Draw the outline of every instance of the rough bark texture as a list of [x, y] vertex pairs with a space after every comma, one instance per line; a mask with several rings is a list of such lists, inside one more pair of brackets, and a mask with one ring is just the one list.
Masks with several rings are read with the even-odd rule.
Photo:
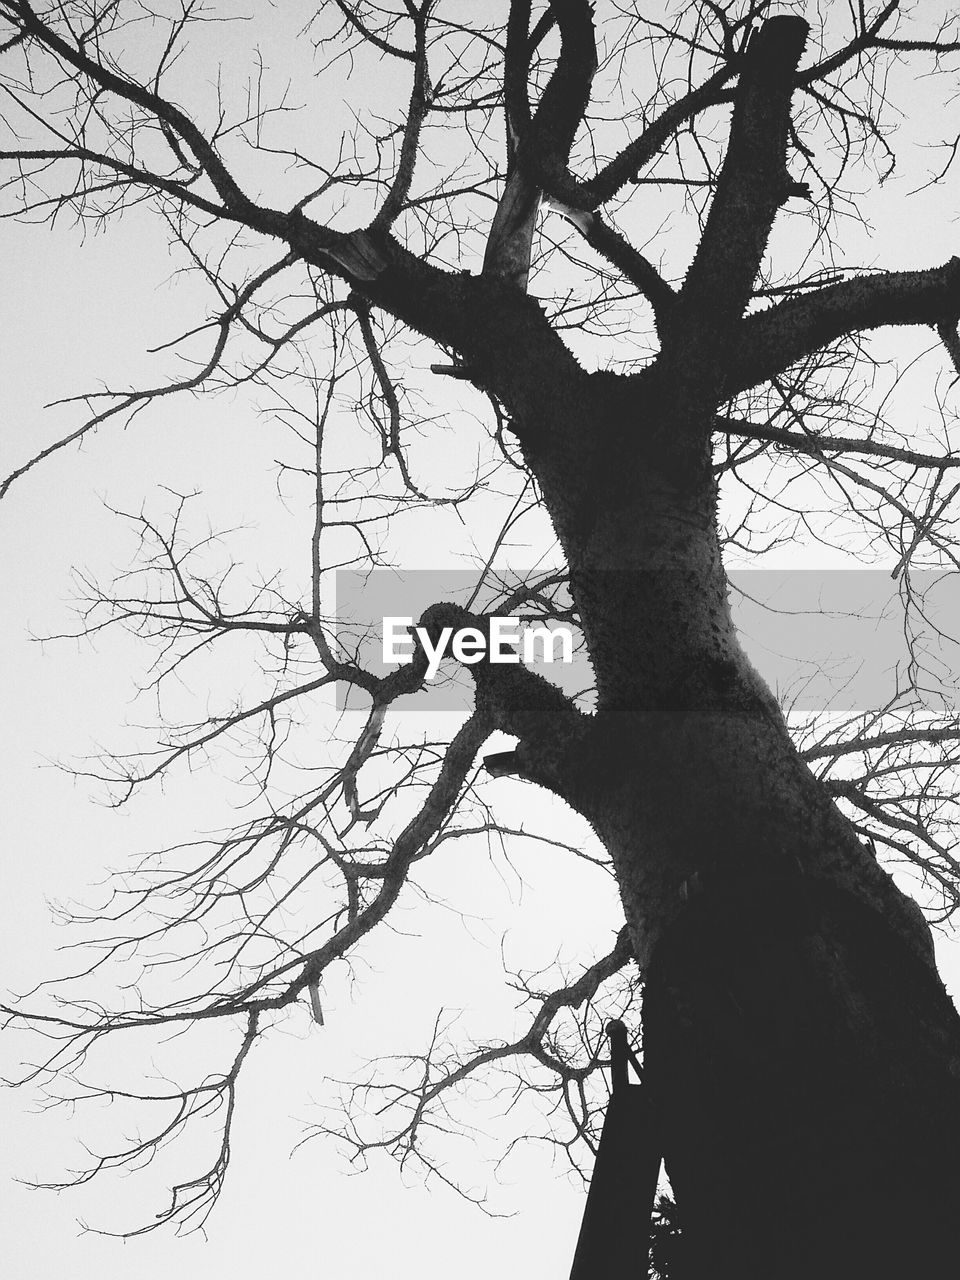
[[950, 1208], [960, 1190], [960, 1172], [950, 1160], [960, 1134], [960, 1024], [932, 964], [929, 935], [914, 905], [900, 894], [796, 753], [774, 700], [742, 653], [731, 623], [715, 534], [710, 478], [681, 489], [645, 462], [630, 468], [619, 451], [618, 475], [603, 482], [582, 467], [562, 480], [541, 467], [544, 491], [570, 560], [572, 583], [596, 668], [601, 701], [588, 738], [566, 770], [566, 798], [590, 819], [614, 859], [637, 957], [648, 970], [643, 1027], [647, 1071], [686, 1237], [688, 1276], [778, 1277], [923, 1274], [956, 1235]]
[[[929, 933], [916, 906], [898, 891], [795, 750], [777, 704], [743, 654], [731, 621], [715, 525], [716, 496], [708, 465], [685, 442], [675, 450], [657, 422], [658, 388], [639, 378], [628, 393], [595, 376], [563, 415], [516, 425], [568, 558], [572, 587], [590, 647], [600, 696], [596, 715], [554, 760], [549, 784], [590, 820], [614, 859], [636, 956], [647, 972], [644, 1024], [646, 1070], [685, 1233], [685, 1276], [752, 1278], [925, 1274], [957, 1238], [951, 1207], [960, 1193], [960, 1171], [950, 1157], [960, 1138], [960, 1022], [934, 968]], [[519, 752], [533, 778], [544, 753], [530, 741]], [[677, 439], [709, 438], [688, 424]]]

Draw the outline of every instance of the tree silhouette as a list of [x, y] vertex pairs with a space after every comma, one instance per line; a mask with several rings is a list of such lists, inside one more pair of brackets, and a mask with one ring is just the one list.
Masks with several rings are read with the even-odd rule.
[[[133, 511], [142, 557], [115, 585], [85, 579], [84, 632], [122, 625], [160, 645], [151, 681], [166, 690], [191, 664], [212, 677], [214, 709], [167, 724], [155, 749], [92, 769], [124, 802], [150, 783], [236, 748], [255, 799], [223, 837], [145, 857], [101, 912], [101, 950], [48, 1009], [32, 999], [9, 1012], [55, 1041], [39, 1073], [99, 1098], [118, 1093], [81, 1080], [86, 1057], [101, 1041], [219, 1023], [240, 1029], [227, 1066], [142, 1100], [160, 1122], [80, 1176], [147, 1160], [194, 1121], [214, 1121], [222, 1135], [210, 1166], [178, 1185], [159, 1221], [202, 1222], [223, 1182], [237, 1077], [256, 1038], [299, 1009], [324, 1021], [323, 987], [416, 888], [441, 845], [474, 837], [519, 842], [538, 834], [497, 812], [518, 785], [555, 797], [589, 824], [602, 847], [558, 839], [615, 881], [622, 908], [606, 953], [553, 986], [529, 972], [516, 978], [534, 1013], [502, 1042], [457, 1046], [441, 1021], [426, 1051], [346, 1085], [346, 1118], [326, 1124], [360, 1155], [379, 1146], [444, 1178], [432, 1143], [467, 1081], [501, 1070], [560, 1103], [553, 1139], [572, 1151], [597, 1142], [606, 1017], [642, 1018], [644, 1088], [673, 1192], [683, 1233], [670, 1274], [776, 1277], [925, 1274], [955, 1248], [960, 1025], [935, 968], [929, 924], [877, 860], [877, 847], [917, 869], [925, 907], [945, 918], [958, 901], [949, 837], [957, 717], [925, 699], [922, 655], [914, 646], [904, 683], [869, 713], [810, 718], [781, 705], [750, 664], [732, 621], [724, 557], [749, 559], [805, 535], [892, 556], [910, 617], [924, 615], [915, 568], [955, 568], [950, 379], [960, 372], [960, 259], [904, 271], [857, 266], [868, 184], [883, 182], [895, 160], [892, 122], [921, 74], [947, 102], [960, 44], [955, 21], [896, 4], [829, 11], [813, 31], [794, 4], [704, 1], [652, 17], [620, 3], [491, 4], [470, 15], [446, 0], [329, 2], [287, 31], [307, 104], [273, 90], [266, 53], [242, 93], [216, 75], [223, 29], [199, 4], [0, 3], [6, 212], [99, 227], [142, 205], [164, 226], [175, 261], [213, 301], [173, 348], [182, 371], [147, 388], [91, 392], [63, 435], [15, 468], [2, 492], [55, 452], [117, 422], [159, 414], [168, 396], [248, 389], [292, 437], [280, 481], [298, 501], [307, 575], [257, 571], [225, 539], [194, 533], [193, 500], [175, 495], [164, 517]], [[489, 631], [500, 616], [576, 624], [590, 668], [589, 686], [572, 695], [525, 664], [465, 662], [470, 705], [455, 733], [439, 740], [399, 728], [398, 703], [428, 691], [426, 646], [387, 674], [365, 660], [360, 621], [333, 616], [332, 570], [385, 567], [414, 527], [441, 543], [447, 517], [478, 529], [483, 552], [466, 599], [433, 599], [417, 619], [432, 644], [444, 628]], [[83, 982], [134, 956], [142, 966], [132, 998], [104, 1011], [83, 996]], [[937, 405], [918, 426], [904, 334], [919, 326], [937, 334], [923, 383]], [[346, 745], [319, 732], [321, 696], [334, 689], [364, 720]], [[512, 538], [523, 520], [549, 568], [508, 575]], [[957, 148], [934, 127], [925, 142], [944, 146], [916, 199], [938, 188]], [[231, 644], [250, 665], [231, 693], [216, 688]], [[907, 359], [889, 369], [880, 331], [893, 326]], [[648, 1205], [627, 1228], [642, 1259]]]

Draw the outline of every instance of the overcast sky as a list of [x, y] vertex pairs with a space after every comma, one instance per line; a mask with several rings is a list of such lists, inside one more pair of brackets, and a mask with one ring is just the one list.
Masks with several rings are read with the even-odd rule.
[[[283, 1265], [314, 1275], [370, 1277], [385, 1274], [479, 1278], [509, 1267], [538, 1280], [563, 1275], [573, 1256], [583, 1193], [546, 1151], [519, 1157], [498, 1182], [483, 1151], [461, 1151], [457, 1170], [474, 1189], [488, 1182], [499, 1217], [488, 1216], [438, 1184], [427, 1186], [384, 1157], [362, 1176], [348, 1177], [349, 1165], [332, 1147], [316, 1140], [290, 1155], [327, 1092], [318, 1076], [346, 1074], [382, 1050], [424, 1047], [438, 1009], [472, 1011], [497, 1033], [505, 997], [498, 949], [503, 925], [494, 906], [477, 900], [472, 940], [457, 917], [420, 948], [374, 950], [357, 1007], [328, 1007], [322, 1030], [303, 1020], [267, 1040], [244, 1069], [227, 1187], [203, 1237], [174, 1238], [162, 1231], [125, 1243], [80, 1230], [78, 1219], [105, 1231], [142, 1224], [164, 1203], [165, 1185], [148, 1172], [100, 1187], [56, 1195], [20, 1187], [13, 1178], [61, 1179], [81, 1156], [78, 1140], [95, 1147], [105, 1132], [96, 1109], [31, 1113], [26, 1091], [0, 1090], [2, 1236], [5, 1263], [18, 1280], [43, 1280], [65, 1268], [77, 1280], [168, 1277], [257, 1276]], [[46, 900], [90, 902], [106, 868], [123, 866], [132, 851], [155, 846], [174, 825], [190, 829], [190, 795], [153, 793], [130, 814], [104, 808], [102, 792], [51, 765], [117, 742], [117, 725], [149, 719], [149, 706], [130, 706], [133, 680], [145, 658], [127, 638], [105, 636], [92, 646], [67, 640], [42, 644], [34, 638], [74, 628], [72, 565], [121, 568], [129, 548], [126, 530], [103, 504], [134, 510], [151, 475], [174, 490], [201, 489], [214, 507], [226, 487], [232, 494], [222, 520], [254, 520], [267, 547], [275, 536], [261, 504], [274, 494], [274, 444], [257, 442], [259, 423], [250, 408], [230, 403], [184, 404], [124, 433], [104, 434], [80, 451], [63, 452], [12, 490], [3, 512], [3, 597], [8, 603], [1, 640], [5, 875], [2, 901], [4, 987], [20, 992], [62, 966], [53, 949], [66, 938], [52, 923]], [[177, 330], [163, 282], [170, 272], [161, 238], [151, 242], [132, 221], [115, 235], [90, 239], [80, 250], [75, 232], [2, 226], [0, 232], [19, 287], [0, 294], [7, 432], [3, 454], [4, 470], [24, 456], [24, 441], [52, 433], [40, 405], [97, 381], [135, 382], [144, 367], [143, 351]], [[545, 963], [560, 929], [576, 948], [576, 917], [595, 890], [572, 874], [550, 897], [551, 868], [543, 861], [539, 892], [524, 890], [541, 925]], [[5, 1074], [16, 1073], [19, 1054], [39, 1052], [37, 1045], [7, 1036], [0, 1048]], [[411, 563], [428, 563], [430, 548], [409, 547]], [[514, 882], [503, 891], [520, 911], [520, 887]], [[455, 879], [474, 872], [463, 862], [451, 872]], [[408, 913], [401, 923], [416, 933], [420, 923]], [[224, 458], [230, 458], [230, 483], [223, 485]], [[198, 824], [210, 817], [200, 798]]]

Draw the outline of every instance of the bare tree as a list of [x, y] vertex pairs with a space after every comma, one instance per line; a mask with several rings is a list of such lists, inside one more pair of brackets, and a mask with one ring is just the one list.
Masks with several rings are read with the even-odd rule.
[[[143, 555], [129, 575], [109, 588], [86, 579], [85, 632], [122, 625], [158, 644], [153, 688], [243, 642], [253, 675], [217, 709], [168, 726], [150, 752], [101, 764], [121, 804], [155, 780], [237, 747], [256, 805], [222, 838], [143, 857], [100, 916], [100, 952], [46, 1010], [33, 999], [9, 1012], [54, 1042], [38, 1074], [100, 1097], [120, 1092], [82, 1083], [86, 1058], [104, 1040], [221, 1023], [239, 1028], [231, 1059], [195, 1084], [142, 1095], [157, 1127], [94, 1164], [90, 1174], [148, 1159], [194, 1120], [214, 1117], [223, 1135], [210, 1166], [176, 1187], [161, 1220], [202, 1221], [225, 1176], [237, 1077], [256, 1038], [298, 1008], [323, 1021], [323, 981], [362, 949], [449, 841], [536, 839], [497, 811], [512, 778], [545, 791], [589, 822], [601, 847], [566, 841], [616, 882], [623, 915], [609, 922], [607, 952], [557, 984], [521, 975], [528, 1020], [502, 1042], [457, 1046], [442, 1023], [424, 1053], [347, 1086], [347, 1118], [328, 1125], [360, 1154], [380, 1145], [444, 1178], [432, 1145], [468, 1079], [500, 1071], [559, 1102], [553, 1138], [573, 1151], [596, 1140], [604, 1018], [624, 1012], [636, 1026], [642, 977], [644, 1087], [683, 1229], [676, 1274], [780, 1277], [925, 1274], [955, 1245], [960, 1026], [934, 965], [929, 924], [877, 860], [878, 851], [916, 869], [925, 906], [944, 919], [958, 903], [957, 863], [950, 846], [958, 720], [923, 701], [923, 658], [914, 647], [903, 688], [866, 715], [790, 719], [747, 660], [731, 617], [723, 555], [746, 558], [802, 534], [892, 553], [910, 619], [923, 618], [913, 568], [955, 569], [951, 378], [960, 372], [960, 259], [909, 271], [857, 266], [868, 184], [882, 183], [896, 161], [893, 124], [919, 74], [951, 96], [960, 32], [934, 5], [832, 8], [812, 31], [795, 4], [707, 0], [653, 17], [627, 5], [579, 0], [484, 5], [477, 15], [444, 0], [336, 0], [302, 16], [291, 46], [312, 70], [299, 109], [292, 92], [272, 98], [263, 56], [242, 95], [209, 73], [218, 55], [201, 5], [1, 2], [7, 216], [98, 225], [145, 204], [212, 302], [188, 333], [170, 343], [187, 370], [144, 389], [90, 393], [68, 431], [15, 470], [3, 491], [55, 451], [144, 413], [168, 395], [248, 388], [292, 435], [280, 482], [301, 501], [305, 573], [261, 576], [223, 541], [193, 534], [189, 499], [132, 513]], [[507, 615], [577, 623], [593, 676], [574, 697], [523, 664], [469, 663], [470, 709], [448, 741], [400, 734], [394, 704], [426, 687], [427, 648], [386, 676], [365, 664], [357, 630], [331, 615], [331, 570], [382, 566], [412, 521], [439, 521], [446, 506], [463, 522], [495, 520], [468, 600], [432, 602], [419, 619], [425, 639]], [[919, 426], [898, 389], [915, 327], [936, 334], [935, 411]], [[334, 689], [365, 713], [361, 730], [304, 766], [321, 692]], [[83, 997], [92, 970], [139, 958], [136, 1001], [104, 1011]], [[549, 564], [549, 519], [557, 565], [512, 581], [503, 572], [517, 523], [535, 522]], [[949, 174], [957, 144], [924, 119], [938, 147], [928, 186]], [[471, 444], [467, 468], [443, 452], [451, 432]], [[882, 329], [893, 327], [905, 359], [888, 367]], [[515, 741], [510, 751], [484, 748], [496, 732]]]

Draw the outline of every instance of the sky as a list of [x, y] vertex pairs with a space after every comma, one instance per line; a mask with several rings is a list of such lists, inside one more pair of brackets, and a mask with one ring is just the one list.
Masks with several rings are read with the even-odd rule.
[[[98, 1113], [43, 1112], [27, 1091], [0, 1090], [0, 1218], [5, 1266], [19, 1280], [40, 1280], [62, 1271], [72, 1280], [228, 1276], [241, 1280], [289, 1267], [307, 1275], [357, 1278], [391, 1275], [474, 1280], [508, 1270], [532, 1280], [555, 1280], [570, 1268], [583, 1202], [582, 1185], [542, 1146], [525, 1150], [497, 1178], [482, 1140], [459, 1155], [468, 1180], [488, 1179], [497, 1216], [487, 1216], [441, 1185], [426, 1185], [385, 1158], [355, 1177], [331, 1144], [315, 1141], [296, 1148], [324, 1096], [322, 1078], [348, 1074], [382, 1045], [421, 1045], [437, 1009], [459, 1010], [493, 1035], [505, 1001], [499, 969], [500, 935], [523, 924], [529, 954], [549, 963], [555, 937], [562, 934], [572, 955], [615, 918], [606, 887], [573, 865], [558, 879], [545, 855], [522, 855], [523, 885], [503, 867], [458, 861], [442, 872], [453, 889], [475, 876], [472, 924], [437, 912], [423, 930], [411, 911], [401, 921], [410, 934], [388, 939], [371, 951], [362, 1001], [334, 994], [323, 1029], [297, 1018], [254, 1053], [242, 1078], [232, 1169], [205, 1235], [176, 1239], [162, 1231], [124, 1242], [83, 1229], [81, 1224], [110, 1229], [148, 1220], [164, 1188], [151, 1171], [87, 1190], [56, 1194], [28, 1189], [16, 1179], [57, 1179], [69, 1166], [79, 1140], [97, 1144]], [[123, 568], [131, 548], [129, 535], [106, 506], [136, 511], [147, 486], [202, 492], [216, 521], [252, 523], [267, 559], [281, 548], [298, 514], [275, 500], [275, 443], [248, 402], [230, 395], [216, 402], [172, 402], [127, 430], [103, 432], [81, 449], [63, 451], [14, 487], [0, 509], [0, 575], [6, 608], [0, 643], [5, 876], [0, 908], [4, 987], [21, 992], [57, 966], [55, 948], [65, 937], [52, 921], [50, 901], [89, 900], [106, 867], [122, 865], [130, 850], [153, 846], [166, 831], [205, 824], [220, 792], [157, 790], [130, 814], [105, 807], [103, 792], [54, 766], [116, 742], [119, 726], [142, 715], [129, 701], [140, 659], [131, 641], [107, 636], [92, 644], [36, 639], [71, 629], [72, 567]], [[5, 282], [0, 298], [5, 429], [0, 440], [0, 471], [5, 472], [73, 420], [74, 409], [43, 410], [50, 401], [98, 385], [138, 385], [157, 371], [149, 350], [195, 320], [196, 295], [173, 280], [162, 237], [142, 210], [101, 234], [0, 223]], [[878, 201], [872, 251], [903, 266], [936, 264], [950, 255], [955, 224], [933, 204], [925, 223], [904, 222], [892, 188]], [[420, 567], [438, 540], [416, 535], [405, 544], [408, 565]], [[956, 948], [943, 941], [940, 953], [951, 989], [960, 987]], [[23, 1041], [5, 1041], [0, 1050], [4, 1075], [15, 1073]], [[495, 1111], [481, 1110], [478, 1123], [498, 1129]], [[506, 803], [530, 807], [527, 795]], [[442, 526], [454, 538], [452, 515]]]
[[[400, 967], [389, 945], [373, 952], [357, 1006], [332, 1004], [321, 1029], [301, 1018], [255, 1052], [242, 1078], [231, 1173], [205, 1235], [175, 1239], [163, 1231], [124, 1243], [81, 1229], [78, 1220], [105, 1230], [141, 1225], [162, 1201], [164, 1187], [147, 1173], [98, 1190], [56, 1193], [28, 1189], [13, 1179], [57, 1180], [76, 1157], [79, 1138], [94, 1145], [102, 1132], [96, 1113], [38, 1113], [28, 1091], [0, 1090], [0, 1126], [4, 1134], [0, 1200], [5, 1266], [21, 1280], [41, 1280], [68, 1265], [72, 1279], [118, 1280], [123, 1276], [255, 1276], [282, 1263], [310, 1275], [365, 1276], [396, 1274], [486, 1276], [491, 1266], [518, 1267], [532, 1277], [561, 1275], [574, 1250], [582, 1193], [563, 1165], [532, 1152], [493, 1185], [499, 1216], [488, 1216], [453, 1193], [404, 1174], [386, 1157], [358, 1177], [331, 1147], [317, 1140], [290, 1154], [317, 1113], [317, 1074], [349, 1074], [367, 1057], [403, 1041], [421, 1047], [438, 1009], [469, 1008], [495, 1028], [503, 1003], [496, 906], [488, 921], [476, 920], [474, 950], [495, 957], [485, 980], [474, 971], [458, 917]], [[102, 503], [133, 504], [150, 471], [172, 488], [214, 486], [225, 455], [237, 447], [236, 405], [197, 413], [194, 406], [167, 415], [150, 430], [120, 432], [51, 459], [45, 473], [12, 489], [3, 516], [2, 590], [10, 606], [1, 640], [6, 872], [2, 903], [4, 988], [20, 992], [62, 965], [53, 950], [65, 937], [51, 920], [49, 902], [90, 901], [106, 867], [122, 866], [132, 849], [152, 847], [174, 818], [183, 828], [210, 818], [204, 801], [178, 791], [150, 795], [131, 815], [105, 807], [102, 790], [73, 779], [53, 762], [83, 756], [97, 743], [116, 743], [116, 728], [142, 711], [131, 707], [131, 675], [143, 659], [128, 640], [106, 636], [94, 644], [36, 639], [75, 626], [65, 602], [76, 593], [71, 573], [81, 543], [83, 565], [117, 566], [127, 547], [118, 521]], [[95, 239], [78, 254], [75, 236], [7, 225], [0, 232], [22, 289], [0, 297], [0, 325], [13, 339], [4, 350], [8, 420], [18, 428], [38, 422], [39, 405], [84, 383], [91, 369], [123, 379], [158, 334], [151, 303], [170, 264], [135, 235]], [[590, 889], [572, 879], [554, 904], [541, 887], [542, 915], [553, 922], [575, 914]], [[241, 479], [232, 492], [240, 516], [250, 516], [263, 496]], [[37, 1050], [5, 1037], [3, 1073], [16, 1074], [18, 1054]], [[248, 437], [244, 459], [266, 477], [271, 469]], [[468, 1151], [461, 1168], [491, 1177]], [[518, 887], [507, 892], [519, 910]]]

